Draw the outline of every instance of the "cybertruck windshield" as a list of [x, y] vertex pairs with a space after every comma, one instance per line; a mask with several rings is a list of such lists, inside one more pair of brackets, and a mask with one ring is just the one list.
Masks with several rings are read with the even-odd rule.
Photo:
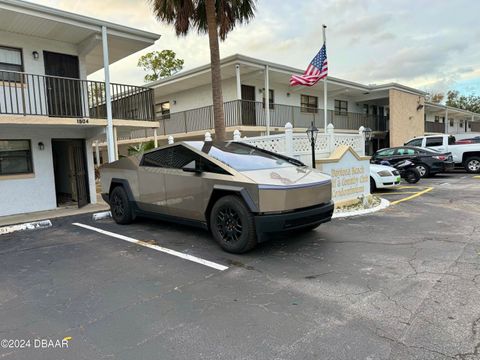
[[305, 166], [303, 163], [297, 160], [263, 150], [246, 144], [235, 142], [228, 142], [222, 143], [195, 141], [188, 141], [187, 144], [194, 147], [199, 150], [220, 161], [238, 171], [247, 171], [269, 169], [297, 166]]

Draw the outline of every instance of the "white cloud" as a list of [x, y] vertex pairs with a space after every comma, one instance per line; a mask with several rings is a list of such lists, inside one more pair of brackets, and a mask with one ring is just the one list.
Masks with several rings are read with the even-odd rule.
[[[221, 46], [221, 57], [239, 53], [297, 67], [304, 68], [322, 45], [321, 24], [327, 23], [328, 50], [330, 73], [334, 76], [369, 83], [395, 81], [419, 87], [437, 83], [452, 86], [466, 80], [472, 81], [480, 75], [473, 69], [480, 69], [480, 47], [477, 15], [480, 11], [480, 3], [463, 0], [452, 2], [432, 2], [412, 0], [394, 1], [348, 0], [320, 0], [302, 1], [258, 0], [256, 18], [250, 24], [236, 28]], [[163, 37], [152, 47], [112, 65], [112, 81], [139, 84], [143, 82], [143, 71], [135, 66], [140, 54], [151, 50], [172, 49], [185, 61], [185, 69], [209, 63], [208, 40], [206, 36], [193, 33], [178, 39], [171, 26], [156, 22], [147, 0], [38, 0], [44, 4], [146, 30], [160, 33]], [[101, 73], [94, 76], [101, 78]]]

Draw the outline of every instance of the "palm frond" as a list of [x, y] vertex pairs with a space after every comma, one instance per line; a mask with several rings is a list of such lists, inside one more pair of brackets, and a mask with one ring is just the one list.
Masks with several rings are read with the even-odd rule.
[[[248, 23], [253, 18], [256, 7], [256, 0], [216, 0], [216, 5], [217, 23], [219, 36], [222, 40], [226, 39], [228, 33], [234, 29], [237, 24], [241, 24]], [[193, 24], [199, 33], [207, 33], [208, 29], [205, 7], [205, 0], [197, 0], [197, 5], [195, 14], [193, 20]]]
[[160, 21], [165, 22], [168, 24], [173, 24], [177, 35], [186, 35], [190, 29], [196, 8], [194, 0], [149, 0], [152, 6], [155, 17]]

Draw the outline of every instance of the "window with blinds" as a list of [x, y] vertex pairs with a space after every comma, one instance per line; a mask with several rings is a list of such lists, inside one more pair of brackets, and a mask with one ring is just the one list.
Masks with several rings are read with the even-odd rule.
[[318, 97], [314, 96], [306, 95], [301, 94], [301, 112], [317, 113], [318, 111]]
[[23, 72], [23, 64], [22, 53], [21, 49], [0, 46], [0, 81], [8, 81], [19, 82], [21, 78], [20, 74], [12, 73], [13, 72]]
[[8, 175], [32, 173], [33, 172], [31, 148], [30, 140], [0, 140], [0, 175]]

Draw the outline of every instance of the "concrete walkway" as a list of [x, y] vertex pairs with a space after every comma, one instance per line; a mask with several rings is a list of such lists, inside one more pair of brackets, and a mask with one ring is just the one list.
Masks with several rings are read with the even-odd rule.
[[12, 215], [0, 217], [0, 226], [3, 226], [43, 220], [75, 215], [93, 212], [104, 211], [109, 209], [109, 206], [102, 200], [97, 202], [97, 204], [88, 204], [81, 208], [75, 206], [63, 207], [52, 210], [43, 211], [28, 213]]

